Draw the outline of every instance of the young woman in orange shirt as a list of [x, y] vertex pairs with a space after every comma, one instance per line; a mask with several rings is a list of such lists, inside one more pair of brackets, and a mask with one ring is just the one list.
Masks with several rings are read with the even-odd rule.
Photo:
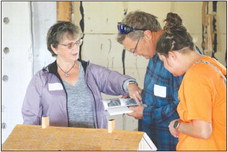
[[175, 76], [179, 76], [184, 75], [184, 77], [179, 90], [178, 95], [180, 102], [178, 105], [177, 109], [180, 119], [177, 119], [170, 122], [169, 126], [170, 133], [175, 137], [180, 138], [176, 148], [178, 150], [226, 150], [226, 76], [226, 68], [216, 60], [210, 57], [199, 54], [194, 48], [194, 44], [192, 38], [183, 25], [181, 17], [174, 13], [167, 13], [166, 24], [164, 27], [164, 31], [157, 44], [157, 51], [161, 60], [163, 61], [165, 67]]

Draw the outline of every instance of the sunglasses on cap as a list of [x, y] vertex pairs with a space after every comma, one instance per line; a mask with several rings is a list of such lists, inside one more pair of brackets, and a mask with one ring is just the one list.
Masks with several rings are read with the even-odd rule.
[[134, 31], [139, 30], [143, 30], [144, 31], [148, 29], [140, 29], [131, 27], [123, 24], [119, 22], [118, 21], [117, 28], [119, 32], [119, 33], [123, 34], [127, 34]]

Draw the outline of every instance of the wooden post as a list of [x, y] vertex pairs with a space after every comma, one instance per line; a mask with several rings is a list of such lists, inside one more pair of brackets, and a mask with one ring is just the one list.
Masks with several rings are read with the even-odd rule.
[[71, 2], [68, 1], [64, 2], [59, 1], [58, 3], [57, 1], [57, 21], [72, 21], [72, 11]]
[[207, 39], [206, 43], [207, 42], [206, 46], [205, 55], [212, 56], [213, 48], [213, 31], [212, 26], [213, 22], [212, 24], [213, 19], [213, 15], [209, 14], [207, 16]]
[[80, 9], [80, 2], [79, 1], [77, 2], [72, 2], [72, 6], [73, 18], [73, 22], [76, 24], [74, 25], [78, 25], [80, 27], [79, 23], [80, 23], [81, 18]]

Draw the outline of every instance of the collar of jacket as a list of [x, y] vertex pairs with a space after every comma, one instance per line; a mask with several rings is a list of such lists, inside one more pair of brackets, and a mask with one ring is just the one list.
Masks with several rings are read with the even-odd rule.
[[[48, 72], [51, 73], [55, 74], [59, 79], [60, 77], [57, 71], [57, 66], [56, 59], [54, 62], [43, 68], [43, 70]], [[84, 70], [85, 73], [86, 71], [86, 69], [89, 63], [90, 62], [83, 61], [85, 60], [78, 59], [79, 63], [80, 61]]]

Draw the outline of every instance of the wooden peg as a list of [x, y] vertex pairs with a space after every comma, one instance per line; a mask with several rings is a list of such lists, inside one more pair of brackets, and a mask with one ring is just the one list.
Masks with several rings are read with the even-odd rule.
[[112, 133], [115, 128], [115, 120], [114, 119], [110, 119], [108, 122], [108, 133]]
[[47, 128], [49, 125], [49, 117], [42, 117], [42, 128]]

